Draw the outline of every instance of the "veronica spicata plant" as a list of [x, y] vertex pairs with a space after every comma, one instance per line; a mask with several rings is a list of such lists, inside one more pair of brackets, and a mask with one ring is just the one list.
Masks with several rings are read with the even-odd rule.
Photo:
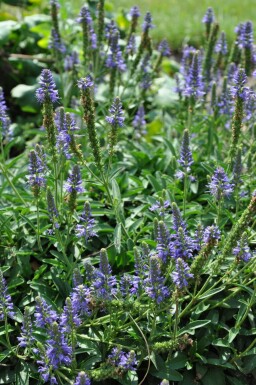
[[[123, 384], [128, 385], [181, 383], [209, 385], [214, 380], [220, 385], [240, 385], [255, 382], [255, 349], [254, 326], [255, 300], [255, 215], [256, 211], [254, 87], [250, 77], [255, 71], [253, 24], [247, 20], [238, 27], [233, 48], [227, 42], [225, 31], [221, 32], [212, 8], [208, 8], [203, 20], [207, 31], [201, 47], [183, 46], [181, 63], [174, 64], [169, 42], [162, 37], [158, 43], [151, 38], [151, 30], [157, 27], [149, 10], [144, 16], [136, 5], [116, 18], [104, 0], [84, 4], [79, 12], [72, 8], [63, 9], [56, 0], [48, 4], [51, 15], [48, 35], [51, 48], [34, 57], [23, 52], [22, 60], [32, 60], [39, 83], [33, 103], [27, 105], [27, 98], [13, 107], [12, 99], [20, 90], [0, 91], [1, 171], [0, 249], [1, 253], [0, 279], [1, 365], [0, 382], [69, 385]], [[31, 71], [27, 91], [33, 88]], [[49, 25], [32, 27], [34, 32]], [[177, 80], [177, 95], [174, 89], [175, 76]]]

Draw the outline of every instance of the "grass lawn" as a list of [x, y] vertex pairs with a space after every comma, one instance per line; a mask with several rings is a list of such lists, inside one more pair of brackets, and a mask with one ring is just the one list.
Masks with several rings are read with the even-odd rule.
[[[139, 6], [143, 14], [147, 11], [151, 11], [156, 28], [152, 32], [155, 41], [159, 40], [165, 37], [169, 40], [172, 50], [180, 49], [181, 45], [185, 42], [195, 45], [200, 46], [204, 31], [204, 27], [201, 21], [206, 10], [210, 5], [214, 10], [215, 14], [220, 25], [220, 29], [227, 33], [229, 43], [234, 40], [234, 28], [241, 22], [249, 20], [256, 23], [256, 0], [244, 0], [242, 3], [241, 0], [182, 0], [106, 0], [106, 8], [118, 13], [120, 15], [123, 11], [127, 11], [134, 5]], [[70, 15], [74, 16], [78, 14], [79, 10], [87, 1], [85, 0], [59, 0], [65, 15], [64, 16]], [[24, 0], [10, 0], [10, 4], [19, 4]], [[41, 4], [47, 4], [49, 0], [41, 0]]]
[[165, 37], [169, 40], [173, 49], [179, 48], [184, 41], [184, 38], [191, 43], [200, 44], [202, 37], [202, 32], [204, 28], [201, 21], [206, 9], [210, 6], [213, 8], [221, 29], [227, 33], [229, 41], [232, 41], [234, 36], [234, 27], [241, 22], [249, 20], [256, 22], [256, 7], [252, 5], [255, 1], [249, 0], [224, 0], [160, 0], [111, 0], [117, 10], [126, 9], [134, 5], [138, 5], [143, 12], [147, 11], [151, 11], [156, 27], [152, 34], [157, 40]]

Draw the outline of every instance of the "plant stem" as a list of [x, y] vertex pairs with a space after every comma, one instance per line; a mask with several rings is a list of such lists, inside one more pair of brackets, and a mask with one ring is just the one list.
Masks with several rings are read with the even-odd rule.
[[25, 201], [21, 196], [11, 180], [8, 175], [8, 170], [6, 170], [4, 166], [0, 163], [0, 168], [3, 174], [7, 180], [9, 184], [12, 188], [14, 192], [19, 199], [24, 205], [26, 208], [27, 206], [27, 205]]
[[36, 230], [37, 237], [37, 241], [39, 249], [42, 252], [43, 251], [40, 238], [40, 224], [39, 207], [39, 201], [37, 198], [36, 202], [37, 210], [37, 232]]

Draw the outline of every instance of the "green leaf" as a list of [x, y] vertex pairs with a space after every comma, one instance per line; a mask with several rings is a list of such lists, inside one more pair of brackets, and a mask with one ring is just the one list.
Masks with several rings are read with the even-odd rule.
[[16, 385], [29, 385], [29, 377], [30, 370], [28, 364], [25, 362], [21, 364], [22, 366], [21, 371], [16, 374]]
[[15, 21], [11, 20], [6, 20], [8, 21], [4, 21], [0, 22], [0, 45], [3, 45], [8, 39], [11, 32], [17, 28], [19, 24]]
[[174, 370], [172, 370], [170, 366], [166, 364], [165, 368], [163, 368], [160, 370], [156, 370], [155, 368], [151, 368], [150, 373], [155, 377], [161, 379], [166, 379], [172, 381], [182, 381], [183, 377], [178, 371]]
[[228, 376], [227, 377], [229, 384], [230, 385], [245, 385], [244, 382], [242, 382], [238, 379], [234, 377]]
[[198, 321], [193, 321], [188, 324], [187, 326], [180, 329], [178, 335], [181, 335], [185, 333], [190, 333], [191, 335], [191, 331], [193, 333], [195, 329], [200, 328], [210, 323], [212, 321], [208, 320], [196, 320]]
[[234, 327], [230, 329], [228, 337], [228, 342], [231, 343], [236, 337], [239, 333], [240, 329], [241, 328], [237, 329]]
[[153, 187], [155, 192], [162, 191], [163, 188], [159, 183], [155, 177], [149, 174], [148, 176], [147, 174], [147, 178], [152, 185]]
[[1, 368], [0, 375], [0, 384], [8, 384], [13, 382], [14, 380], [15, 382], [15, 370], [13, 370], [13, 368], [8, 367], [6, 368]]
[[113, 178], [112, 181], [112, 193], [114, 200], [116, 200], [118, 203], [119, 205], [121, 202], [121, 195], [118, 183], [117, 183], [116, 179]]
[[208, 291], [204, 294], [202, 294], [201, 297], [200, 295], [198, 299], [205, 299], [210, 297], [224, 290], [224, 288], [222, 287], [218, 288], [216, 288]]
[[202, 379], [202, 384], [205, 385], [217, 385], [215, 384], [222, 385], [226, 385], [225, 376], [223, 369], [219, 368], [209, 368], [206, 374]]
[[124, 376], [124, 377], [119, 379], [118, 381], [123, 385], [137, 385], [138, 383], [138, 377], [136, 372], [134, 371], [128, 371]]
[[168, 362], [171, 368], [174, 369], [180, 369], [185, 367], [188, 359], [186, 355], [184, 353], [180, 352], [178, 352], [175, 357], [172, 358], [168, 360]]
[[114, 243], [116, 250], [117, 253], [119, 254], [121, 250], [121, 223], [117, 223], [116, 227], [114, 231]]

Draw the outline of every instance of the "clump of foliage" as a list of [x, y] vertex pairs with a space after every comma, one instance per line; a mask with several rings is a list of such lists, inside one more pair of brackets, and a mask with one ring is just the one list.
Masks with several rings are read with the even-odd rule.
[[[117, 383], [129, 385], [178, 383], [182, 385], [201, 384], [239, 385], [252, 383], [255, 379], [255, 257], [254, 253], [256, 200], [255, 163], [255, 92], [251, 83], [256, 68], [252, 22], [246, 22], [238, 26], [236, 40], [232, 48], [228, 49], [224, 32], [220, 33], [212, 8], [208, 9], [203, 21], [206, 25], [205, 48], [200, 50], [185, 45], [179, 69], [175, 74], [169, 62], [171, 51], [165, 39], [155, 48], [149, 33], [155, 27], [149, 11], [141, 24], [139, 7], [133, 7], [127, 16], [129, 27], [122, 37], [115, 22], [106, 11], [104, 0], [98, 0], [97, 7], [84, 5], [65, 40], [65, 20], [60, 20], [58, 0], [50, 0], [51, 25], [49, 60], [40, 61], [41, 73], [34, 94], [42, 113], [41, 126], [33, 127], [24, 149], [17, 157], [11, 154], [17, 144], [16, 125], [11, 123], [3, 89], [0, 93], [1, 161], [1, 247], [0, 302], [2, 383], [27, 384], [43, 383], [80, 385]], [[136, 34], [142, 24], [141, 35]]]

